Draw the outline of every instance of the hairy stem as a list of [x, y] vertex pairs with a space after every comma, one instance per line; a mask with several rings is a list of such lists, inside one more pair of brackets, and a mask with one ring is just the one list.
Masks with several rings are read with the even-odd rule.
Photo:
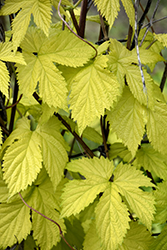
[[19, 195], [21, 199], [26, 206], [32, 210], [46, 219], [54, 223], [55, 225], [56, 223], [56, 225], [59, 229], [60, 235], [65, 242], [70, 248], [71, 249], [75, 250], [66, 240], [64, 236], [61, 228], [59, 224], [55, 221], [41, 213], [27, 204], [25, 200], [23, 198], [20, 192]]

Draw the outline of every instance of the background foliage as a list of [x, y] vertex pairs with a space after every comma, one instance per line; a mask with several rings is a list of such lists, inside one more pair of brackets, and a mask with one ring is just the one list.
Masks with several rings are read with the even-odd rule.
[[[165, 54], [161, 51], [167, 47], [167, 35], [163, 33], [157, 34], [154, 25], [165, 19], [167, 15], [156, 18], [163, 2], [122, 0], [85, 0], [81, 1], [57, 0], [7, 0], [1, 2], [0, 19], [1, 42], [0, 47], [0, 136], [1, 151], [0, 188], [0, 249], [15, 249], [58, 250], [62, 249], [107, 250], [127, 250], [136, 249], [151, 250], [166, 249], [167, 241], [166, 231], [167, 209], [167, 197], [166, 193], [167, 183], [167, 112], [166, 97], [163, 93], [167, 75]], [[124, 9], [128, 22], [124, 37], [115, 39], [112, 31], [123, 24], [115, 21], [120, 11], [120, 5]], [[96, 43], [86, 40], [86, 24], [91, 22], [95, 27]], [[161, 61], [162, 78], [152, 78], [152, 72], [156, 72], [157, 66]], [[97, 10], [96, 15], [89, 15], [92, 4]]]

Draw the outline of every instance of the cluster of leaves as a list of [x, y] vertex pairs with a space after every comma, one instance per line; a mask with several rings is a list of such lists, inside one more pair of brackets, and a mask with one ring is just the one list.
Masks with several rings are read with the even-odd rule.
[[[138, 1], [121, 0], [129, 20], [129, 34], [124, 44], [107, 36], [108, 27], [111, 29], [120, 9], [120, 0], [109, 0], [79, 1], [75, 4], [68, 0], [6, 0], [0, 11], [0, 15], [8, 17], [11, 27], [5, 34], [5, 41], [0, 42], [0, 114], [1, 136], [0, 203], [0, 250], [10, 247], [26, 249], [56, 250], [65, 249], [127, 250], [136, 249], [151, 250], [166, 249], [167, 245], [166, 231], [167, 209], [167, 132], [167, 106], [163, 91], [167, 69], [166, 65], [162, 81], [159, 85], [152, 79], [150, 73], [160, 61], [166, 63], [160, 51], [167, 46], [167, 34], [156, 34], [145, 29], [138, 30], [138, 40], [141, 44], [138, 58], [134, 44], [135, 10], [133, 5]], [[85, 27], [86, 18], [100, 23], [102, 44], [96, 45], [83, 39]], [[71, 27], [65, 21], [52, 24], [52, 12], [54, 8], [70, 23]], [[87, 16], [90, 3], [95, 3], [100, 14], [93, 18]], [[158, 223], [160, 235], [155, 239], [152, 235]], [[142, 63], [144, 78], [143, 84], [139, 67], [139, 58]], [[80, 16], [77, 15], [80, 3], [81, 7]], [[70, 27], [70, 32], [64, 24]], [[147, 7], [143, 15], [147, 14]]]

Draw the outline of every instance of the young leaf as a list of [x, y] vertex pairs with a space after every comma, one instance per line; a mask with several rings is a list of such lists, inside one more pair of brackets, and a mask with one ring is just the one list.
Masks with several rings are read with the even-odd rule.
[[70, 96], [70, 106], [72, 110], [72, 117], [77, 121], [80, 135], [86, 127], [86, 126], [91, 124], [91, 123], [96, 117], [100, 118], [100, 115], [104, 115], [105, 108], [109, 109], [113, 106], [113, 102], [117, 100], [117, 96], [119, 95], [119, 85], [114, 75], [106, 69], [107, 65], [107, 58], [104, 56], [99, 56], [91, 63], [90, 63], [82, 69], [76, 75], [73, 79], [73, 83], [71, 88], [72, 88]]
[[156, 208], [155, 223], [159, 223], [162, 224], [166, 222], [167, 218], [167, 191], [166, 193], [167, 187], [167, 181], [162, 182], [164, 183], [159, 183], [158, 185], [158, 189], [156, 190], [154, 194], [155, 194], [156, 204]]
[[146, 228], [142, 225], [140, 225], [136, 222], [131, 222], [130, 225], [130, 229], [128, 229], [127, 234], [122, 244], [117, 250], [132, 250], [136, 249], [145, 250], [149, 250], [149, 246], [154, 242], [154, 238], [150, 236], [152, 235], [146, 230]]
[[155, 110], [152, 110], [148, 109], [148, 118], [147, 127], [148, 137], [154, 149], [159, 152], [163, 154], [166, 154], [167, 152], [167, 135], [166, 131], [167, 121], [167, 107], [166, 103], [161, 103], [163, 102], [156, 101], [155, 104]]
[[106, 250], [115, 249], [117, 249], [119, 243], [120, 245], [123, 240], [123, 236], [124, 237], [129, 227], [129, 223], [130, 219], [128, 215], [128, 210], [126, 206], [122, 201], [120, 196], [117, 191], [116, 187], [114, 184], [110, 184], [107, 189], [106, 189], [97, 206], [95, 211], [96, 213], [96, 227], [102, 243]]
[[51, 5], [50, 0], [40, 1], [42, 0], [34, 0], [36, 1], [30, 0], [29, 1], [23, 0], [18, 2], [14, 0], [5, 0], [5, 4], [1, 10], [1, 15], [8, 15], [16, 12], [19, 11], [12, 24], [13, 40], [14, 51], [16, 52], [17, 47], [19, 46], [25, 35], [30, 21], [31, 15], [32, 14], [33, 14], [34, 20], [38, 27], [40, 27], [46, 35], [47, 36], [48, 36], [51, 19]]
[[128, 148], [131, 152], [132, 153], [132, 157], [134, 157], [141, 140], [144, 132], [145, 122], [145, 110], [144, 106], [140, 105], [138, 101], [134, 98], [130, 91], [128, 87], [125, 87], [124, 90], [123, 94], [117, 105], [113, 110], [109, 111], [107, 111], [108, 118], [110, 122], [112, 128], [115, 133], [116, 131], [117, 136], [122, 139], [123, 142]]
[[1, 216], [0, 225], [0, 246], [4, 249], [15, 244], [18, 240], [19, 244], [24, 238], [25, 240], [28, 234], [29, 234], [31, 229], [30, 214], [30, 209], [24, 205], [23, 201], [18, 201], [13, 203], [7, 204], [0, 204], [0, 212]]
[[[117, 19], [118, 12], [120, 9], [120, 7], [119, 0], [94, 0], [95, 5], [97, 5], [97, 8], [101, 13], [107, 20], [111, 28], [115, 20], [116, 17]], [[134, 8], [132, 3], [131, 0], [121, 0], [127, 14], [128, 15], [131, 26], [134, 27]]]
[[120, 9], [120, 7], [119, 0], [113, 0], [115, 1], [109, 0], [110, 1], [106, 0], [94, 0], [95, 5], [97, 5], [97, 8], [106, 19], [108, 22], [110, 26], [110, 28], [111, 28], [114, 22], [114, 21], [118, 14], [118, 12]]
[[167, 163], [166, 165], [167, 159], [166, 155], [162, 155], [162, 154], [154, 150], [150, 144], [142, 144], [140, 149], [138, 150], [136, 155], [136, 159], [133, 164], [139, 166], [137, 167], [142, 167], [146, 170], [153, 172], [159, 177], [165, 180], [167, 180]]
[[41, 151], [39, 147], [40, 142], [36, 134], [31, 131], [24, 136], [25, 137], [15, 142], [6, 150], [3, 160], [4, 160], [3, 167], [4, 165], [4, 179], [6, 182], [8, 186], [9, 190], [9, 192], [11, 196], [21, 191], [21, 190], [25, 190], [28, 186], [32, 184], [32, 182], [36, 179], [37, 175], [42, 167], [42, 158]]
[[160, 43], [161, 42], [164, 47], [167, 47], [167, 34], [155, 34], [154, 32], [154, 36], [156, 40], [157, 39]]
[[155, 185], [150, 182], [150, 179], [143, 175], [142, 174], [139, 170], [136, 170], [136, 168], [126, 164], [124, 166], [121, 162], [116, 168], [114, 172], [114, 183], [117, 187], [118, 188], [118, 192], [125, 197], [128, 203], [133, 211], [139, 218], [143, 224], [145, 224], [148, 229], [151, 230], [152, 220], [154, 219], [153, 214], [155, 213], [155, 209], [154, 204], [155, 203], [154, 198], [151, 193], [144, 192], [138, 187], [145, 186], [153, 186]]

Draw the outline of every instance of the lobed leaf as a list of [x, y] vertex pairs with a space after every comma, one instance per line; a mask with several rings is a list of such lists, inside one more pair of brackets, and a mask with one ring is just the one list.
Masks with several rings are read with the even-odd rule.
[[145, 224], [148, 229], [151, 230], [152, 222], [154, 218], [153, 214], [155, 213], [155, 209], [154, 204], [155, 203], [154, 198], [151, 193], [144, 192], [138, 187], [145, 186], [153, 186], [155, 185], [151, 183], [149, 178], [145, 176], [138, 170], [137, 171], [135, 167], [125, 164], [123, 165], [122, 163], [117, 166], [115, 171], [114, 172], [114, 183], [117, 187], [121, 195], [125, 196], [126, 199], [128, 203], [133, 211], [139, 218], [143, 224]]
[[140, 143], [144, 132], [145, 122], [145, 109], [133, 96], [130, 91], [128, 87], [125, 87], [124, 90], [123, 94], [121, 98], [118, 102], [116, 107], [112, 110], [111, 111], [107, 111], [108, 118], [110, 122], [111, 126], [112, 129], [123, 142], [128, 148], [131, 152], [133, 158], [134, 157], [137, 150], [138, 146]]
[[152, 235], [146, 230], [146, 229], [143, 225], [139, 224], [136, 222], [131, 222], [130, 225], [130, 229], [128, 229], [127, 234], [121, 246], [119, 246], [118, 250], [132, 250], [136, 249], [145, 250], [149, 250], [150, 245], [154, 242], [154, 238], [150, 236]]
[[119, 95], [119, 85], [117, 81], [115, 76], [105, 68], [107, 60], [105, 56], [99, 56], [91, 63], [86, 66], [77, 73], [73, 80], [69, 103], [72, 110], [72, 117], [77, 121], [80, 135], [86, 127], [90, 125], [93, 120], [97, 117], [100, 118], [100, 115], [104, 115], [105, 108], [109, 109], [113, 106], [113, 102], [117, 100], [117, 96]]
[[100, 181], [96, 182], [95, 180], [85, 180], [81, 181], [77, 180], [73, 180], [69, 182], [65, 185], [64, 191], [62, 195], [62, 207], [61, 216], [64, 217], [68, 217], [73, 214], [74, 215], [75, 215], [81, 211], [91, 203], [94, 201], [97, 195], [105, 190], [108, 184], [106, 181], [105, 183], [103, 179]]
[[3, 165], [4, 167], [4, 179], [9, 189], [9, 192], [11, 196], [21, 191], [21, 190], [25, 190], [28, 186], [32, 184], [32, 182], [36, 179], [37, 175], [42, 167], [42, 158], [41, 151], [39, 147], [39, 140], [35, 133], [34, 133], [30, 131], [24, 137], [18, 141], [14, 142], [6, 151], [3, 159], [4, 161]]
[[166, 103], [165, 103], [157, 101], [155, 103], [155, 110], [152, 110], [148, 109], [148, 114], [147, 131], [149, 140], [155, 150], [163, 154], [166, 154], [167, 152], [167, 135], [166, 131], [167, 121], [167, 107]]
[[19, 244], [24, 238], [25, 240], [27, 236], [30, 232], [31, 228], [31, 224], [29, 216], [30, 214], [30, 210], [22, 201], [18, 201], [13, 203], [7, 204], [0, 204], [0, 212], [1, 216], [0, 225], [0, 247], [4, 248], [4, 249], [15, 244], [18, 240]]
[[167, 195], [166, 191], [167, 187], [167, 181], [162, 182], [164, 183], [160, 183], [159, 182], [158, 187], [154, 194], [155, 195], [156, 203], [156, 208], [155, 223], [159, 223], [162, 224], [166, 222], [167, 218]]
[[156, 175], [157, 176], [165, 180], [167, 180], [167, 166], [166, 161], [167, 163], [167, 157], [158, 152], [154, 150], [150, 144], [142, 144], [140, 149], [137, 152], [136, 156], [136, 160], [134, 161], [134, 165], [137, 165], [138, 167], [142, 167], [146, 170], [150, 171], [152, 173], [153, 171]]
[[118, 245], [121, 244], [129, 226], [129, 222], [130, 220], [128, 214], [128, 210], [124, 203], [122, 203], [121, 198], [118, 193], [116, 189], [114, 184], [112, 184], [108, 186], [108, 187], [105, 191], [100, 200], [100, 201], [97, 206], [95, 211], [96, 213], [96, 226], [98, 234], [100, 237], [103, 247], [107, 250], [113, 249], [113, 250], [117, 249]]

